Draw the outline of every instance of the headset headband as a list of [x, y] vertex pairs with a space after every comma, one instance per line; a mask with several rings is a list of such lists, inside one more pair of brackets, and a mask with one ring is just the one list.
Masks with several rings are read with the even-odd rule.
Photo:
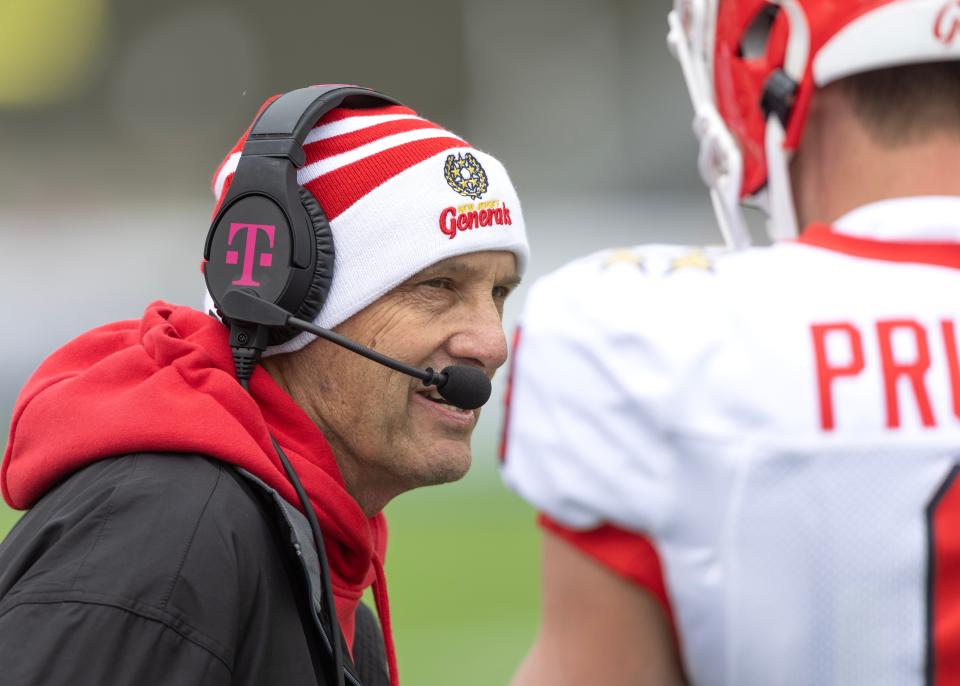
[[327, 113], [341, 106], [356, 108], [373, 107], [399, 103], [393, 99], [366, 88], [353, 86], [310, 86], [286, 93], [269, 105], [254, 123], [242, 152], [244, 156], [260, 155], [288, 157], [298, 168], [304, 164], [305, 156], [302, 146], [305, 139], [317, 121]]

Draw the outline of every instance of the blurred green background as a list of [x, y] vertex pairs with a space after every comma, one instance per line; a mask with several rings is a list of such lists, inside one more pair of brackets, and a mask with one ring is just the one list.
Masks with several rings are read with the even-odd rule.
[[532, 510], [497, 485], [489, 473], [455, 486], [427, 489], [411, 497], [401, 497], [388, 508], [391, 536], [387, 571], [401, 675], [407, 684], [450, 684], [477, 685], [506, 684], [533, 639], [539, 607], [537, 572], [539, 553]]

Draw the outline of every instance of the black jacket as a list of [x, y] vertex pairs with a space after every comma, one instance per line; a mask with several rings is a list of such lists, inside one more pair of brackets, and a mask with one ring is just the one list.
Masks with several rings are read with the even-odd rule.
[[[315, 667], [328, 658], [314, 617], [319, 595], [316, 555], [305, 518], [263, 483], [225, 464], [198, 456], [140, 454], [100, 460], [77, 472], [46, 494], [19, 522], [0, 546], [0, 681], [6, 686], [57, 684], [84, 686], [169, 684], [179, 686], [257, 685], [314, 686], [318, 683]], [[358, 665], [348, 665], [347, 685], [377, 686], [389, 683], [379, 628], [369, 608], [359, 607], [354, 650]]]

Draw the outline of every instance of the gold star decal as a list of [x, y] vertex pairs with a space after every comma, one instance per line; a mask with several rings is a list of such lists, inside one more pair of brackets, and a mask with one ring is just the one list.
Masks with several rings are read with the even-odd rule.
[[692, 250], [686, 254], [671, 260], [668, 273], [673, 273], [682, 269], [696, 269], [713, 273], [713, 260], [701, 250]]
[[604, 261], [604, 269], [620, 264], [625, 264], [634, 266], [644, 272], [646, 267], [644, 257], [632, 249], [618, 249], [611, 252]]

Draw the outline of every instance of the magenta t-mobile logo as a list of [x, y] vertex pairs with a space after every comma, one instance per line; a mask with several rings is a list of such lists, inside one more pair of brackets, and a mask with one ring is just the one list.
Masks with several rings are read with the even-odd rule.
[[[253, 280], [253, 272], [254, 260], [257, 254], [256, 245], [258, 234], [261, 230], [267, 234], [270, 249], [274, 248], [275, 226], [271, 225], [246, 224], [242, 223], [231, 223], [228, 239], [228, 245], [232, 245], [235, 235], [246, 229], [247, 231], [245, 245], [243, 251], [243, 264], [241, 278], [232, 282], [233, 285], [252, 286], [260, 286], [260, 282]], [[238, 264], [240, 257], [239, 250], [227, 250], [226, 255], [226, 264], [231, 265]], [[259, 256], [259, 266], [268, 267], [272, 266], [272, 252], [262, 252]]]

